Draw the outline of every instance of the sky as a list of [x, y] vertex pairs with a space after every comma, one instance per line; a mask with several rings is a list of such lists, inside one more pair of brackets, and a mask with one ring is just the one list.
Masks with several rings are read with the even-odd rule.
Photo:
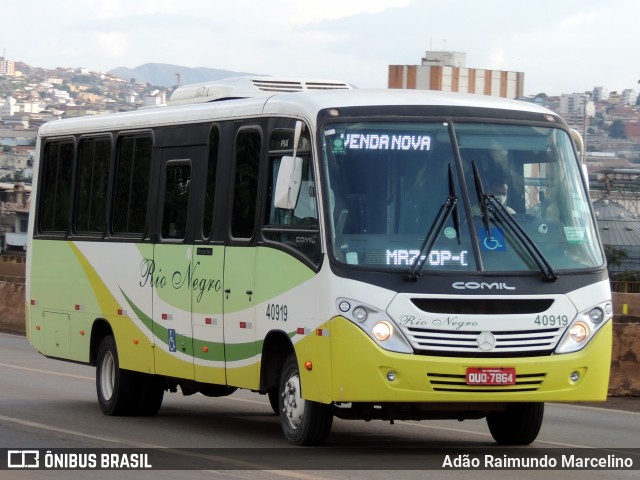
[[626, 88], [640, 89], [640, 50], [638, 28], [640, 17], [640, 0], [225, 0], [23, 0], [1, 3], [0, 56], [42, 68], [81, 67], [96, 71], [108, 71], [117, 67], [133, 67], [152, 62], [221, 69], [269, 75], [345, 80], [359, 87], [386, 88], [389, 65], [418, 65], [427, 50], [465, 52], [467, 67], [525, 72], [525, 95], [574, 93], [587, 91], [598, 85], [619, 92]]

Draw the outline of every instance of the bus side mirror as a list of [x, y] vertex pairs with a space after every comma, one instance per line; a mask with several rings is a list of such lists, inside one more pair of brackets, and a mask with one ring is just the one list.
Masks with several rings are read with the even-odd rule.
[[298, 157], [284, 156], [281, 160], [275, 187], [274, 198], [274, 207], [277, 208], [291, 210], [295, 209], [301, 185], [302, 171], [302, 158]]

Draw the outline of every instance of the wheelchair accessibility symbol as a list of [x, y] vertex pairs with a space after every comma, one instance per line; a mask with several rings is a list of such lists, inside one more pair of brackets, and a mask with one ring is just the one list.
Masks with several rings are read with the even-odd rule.
[[506, 247], [505, 242], [504, 235], [501, 229], [493, 227], [491, 227], [488, 236], [486, 232], [482, 242], [482, 249], [488, 251], [506, 251]]
[[168, 329], [168, 341], [169, 351], [172, 352], [176, 352], [176, 333], [175, 329]]

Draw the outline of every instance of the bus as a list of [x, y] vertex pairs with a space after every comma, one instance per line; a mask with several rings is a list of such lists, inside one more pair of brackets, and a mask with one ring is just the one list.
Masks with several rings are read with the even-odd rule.
[[334, 419], [388, 420], [484, 419], [497, 444], [526, 445], [537, 439], [546, 403], [606, 400], [612, 343], [612, 302], [605, 261], [572, 132], [559, 115], [531, 103], [485, 96], [427, 91], [357, 89], [344, 82], [250, 77], [177, 88], [167, 106], [48, 122], [39, 130], [28, 241], [26, 315], [29, 341], [43, 356], [95, 366], [98, 404], [105, 415], [156, 415], [167, 391], [218, 397], [243, 389], [266, 395], [286, 440], [294, 445], [318, 445], [327, 442]]

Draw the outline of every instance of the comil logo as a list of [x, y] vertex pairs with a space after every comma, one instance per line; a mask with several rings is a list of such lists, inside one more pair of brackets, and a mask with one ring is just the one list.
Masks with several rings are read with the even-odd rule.
[[10, 469], [20, 469], [39, 468], [40, 464], [39, 457], [41, 453], [37, 450], [8, 450], [7, 455], [7, 467]]
[[515, 290], [517, 287], [510, 286], [505, 283], [499, 282], [494, 282], [490, 283], [486, 282], [453, 282], [452, 287], [456, 289], [479, 290]]

